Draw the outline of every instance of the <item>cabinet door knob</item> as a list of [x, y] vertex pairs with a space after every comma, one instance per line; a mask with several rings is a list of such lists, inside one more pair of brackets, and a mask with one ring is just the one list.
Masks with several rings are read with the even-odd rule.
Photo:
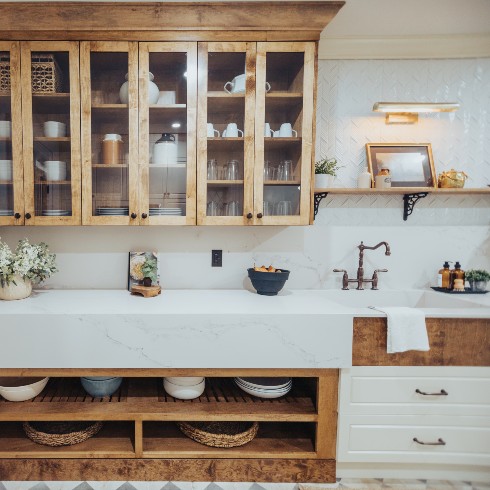
[[21, 218], [21, 214], [19, 213], [15, 213], [14, 217], [16, 218], [14, 219], [19, 219]]
[[419, 440], [415, 437], [414, 439], [413, 437], [413, 441], [419, 444], [424, 445], [442, 446], [446, 445], [446, 442], [441, 438], [438, 439], [437, 442], [424, 442]]
[[133, 220], [137, 218], [137, 214], [133, 212], [132, 214], [131, 212], [131, 219], [133, 219]]
[[262, 213], [258, 213], [257, 216], [257, 218], [261, 219], [263, 216], [263, 214]]
[[448, 394], [448, 392], [446, 390], [442, 389], [438, 392], [434, 393], [430, 393], [424, 392], [418, 389], [417, 389], [414, 391], [418, 394], [420, 394], [426, 396], [447, 396]]
[[142, 215], [141, 215], [143, 219], [146, 219], [148, 217], [147, 213], [142, 213]]
[[31, 218], [31, 214], [30, 213], [26, 213], [25, 215], [25, 219], [30, 219]]
[[248, 213], [246, 217], [248, 218], [246, 219], [252, 219], [253, 218], [253, 214], [252, 213]]

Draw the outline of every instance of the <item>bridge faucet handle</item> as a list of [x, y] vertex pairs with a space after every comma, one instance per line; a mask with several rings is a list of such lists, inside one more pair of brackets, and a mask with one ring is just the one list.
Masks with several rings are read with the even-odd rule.
[[375, 270], [375, 273], [380, 272], [388, 272], [388, 269], [379, 269]]
[[348, 274], [346, 270], [342, 269], [334, 269], [333, 272], [338, 272], [343, 273], [342, 282], [342, 290], [346, 290], [350, 289], [348, 287], [349, 280], [348, 279]]
[[377, 290], [378, 288], [378, 273], [381, 272], [388, 272], [388, 270], [386, 269], [376, 269], [373, 274], [372, 279], [372, 285], [371, 289], [373, 290]]

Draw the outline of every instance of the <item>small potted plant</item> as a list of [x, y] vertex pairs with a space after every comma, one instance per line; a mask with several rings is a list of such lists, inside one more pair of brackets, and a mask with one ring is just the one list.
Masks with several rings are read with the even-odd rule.
[[466, 280], [470, 283], [470, 287], [472, 291], [478, 292], [482, 292], [486, 290], [487, 283], [490, 279], [490, 274], [485, 270], [477, 270], [473, 269], [467, 271], [465, 275]]
[[315, 163], [315, 188], [321, 189], [331, 187], [339, 169], [343, 167], [338, 166], [338, 161], [334, 158], [329, 159], [327, 158], [323, 158]]
[[18, 242], [18, 245], [14, 252], [10, 249], [8, 245], [0, 240], [0, 299], [5, 300], [14, 300], [23, 299], [31, 295], [33, 284], [36, 284], [50, 277], [54, 273], [58, 271], [55, 262], [55, 255], [50, 253], [48, 247], [44, 242], [37, 245], [31, 245], [26, 238]]

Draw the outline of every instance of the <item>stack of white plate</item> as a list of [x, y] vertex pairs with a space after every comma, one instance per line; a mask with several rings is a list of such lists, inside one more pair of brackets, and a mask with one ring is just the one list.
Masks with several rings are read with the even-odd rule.
[[237, 386], [248, 394], [261, 398], [278, 398], [287, 394], [292, 389], [292, 379], [284, 377], [250, 377], [244, 378], [236, 377], [234, 380]]
[[129, 208], [127, 207], [99, 207], [95, 210], [97, 211], [97, 215], [102, 216], [128, 216], [129, 214]]
[[180, 208], [161, 207], [150, 207], [149, 210], [149, 215], [152, 216], [181, 216], [182, 214], [182, 209]]
[[13, 210], [8, 210], [0, 209], [0, 216], [13, 216]]
[[205, 387], [205, 377], [167, 377], [163, 378], [164, 388], [167, 393], [175, 398], [186, 400], [198, 398], [204, 391]]
[[71, 212], [67, 210], [54, 210], [48, 209], [50, 210], [42, 210], [42, 216], [52, 217], [61, 216], [70, 216], [71, 214]]

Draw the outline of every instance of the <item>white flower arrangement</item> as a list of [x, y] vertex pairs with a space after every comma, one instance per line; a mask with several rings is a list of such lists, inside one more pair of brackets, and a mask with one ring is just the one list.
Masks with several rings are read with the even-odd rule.
[[5, 242], [0, 241], [0, 285], [3, 287], [13, 282], [15, 284], [14, 276], [18, 276], [30, 280], [34, 283], [38, 283], [48, 278], [54, 273], [58, 271], [55, 262], [56, 255], [49, 253], [48, 247], [44, 242], [37, 245], [31, 245], [27, 238], [19, 241], [14, 253]]

